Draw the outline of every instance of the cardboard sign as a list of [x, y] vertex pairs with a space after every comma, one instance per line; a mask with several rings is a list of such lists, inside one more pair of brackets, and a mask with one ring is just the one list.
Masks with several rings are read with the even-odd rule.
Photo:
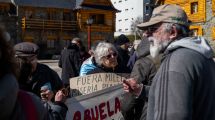
[[117, 73], [98, 73], [96, 74], [88, 75], [80, 77], [71, 78], [70, 80], [71, 96], [85, 95], [88, 94], [101, 90], [106, 88], [120, 84], [121, 84], [124, 79], [129, 77], [129, 74], [121, 73], [115, 74]]
[[120, 101], [121, 96], [123, 92], [123, 90], [122, 85], [118, 85], [102, 90], [86, 95], [79, 96], [71, 98], [66, 101], [66, 105], [68, 106], [68, 110], [66, 120], [124, 120], [124, 119], [121, 113], [120, 106], [121, 106]]

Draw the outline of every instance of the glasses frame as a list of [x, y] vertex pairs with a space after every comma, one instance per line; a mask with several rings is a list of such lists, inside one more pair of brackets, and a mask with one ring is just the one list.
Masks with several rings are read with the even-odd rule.
[[148, 27], [147, 29], [148, 33], [152, 34], [153, 33], [157, 32], [158, 30], [162, 25], [162, 23], [154, 25]]
[[115, 52], [113, 53], [111, 53], [103, 57], [107, 58], [105, 59], [110, 59], [112, 57], [117, 57], [119, 55]]

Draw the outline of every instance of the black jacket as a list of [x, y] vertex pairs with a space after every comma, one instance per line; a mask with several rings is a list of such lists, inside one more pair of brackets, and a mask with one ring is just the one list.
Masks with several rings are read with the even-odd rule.
[[117, 46], [116, 47], [116, 48], [118, 52], [118, 56], [117, 60], [120, 66], [122, 66], [124, 68], [129, 69], [129, 72], [131, 72], [131, 69], [128, 67], [127, 66], [130, 56], [129, 57], [129, 52], [125, 50], [124, 51], [121, 47]]
[[78, 46], [75, 44], [71, 44], [66, 48], [68, 49], [64, 49], [61, 53], [60, 59], [59, 60], [59, 64], [58, 64], [62, 69], [62, 73], [61, 77], [64, 84], [69, 84], [69, 78], [75, 77], [79, 75], [80, 68], [81, 66], [81, 61], [82, 63], [80, 53]]
[[[149, 54], [150, 54], [149, 49], [149, 44], [148, 40], [142, 40], [140, 44], [138, 46], [137, 51], [136, 49], [137, 60], [135, 63], [131, 73], [131, 78], [135, 78], [139, 83], [143, 83], [145, 85], [151, 85], [153, 77], [155, 76], [157, 69], [155, 63]], [[128, 96], [130, 95], [126, 96], [126, 101], [124, 101], [126, 104], [127, 105], [123, 108], [125, 120], [146, 120], [147, 106], [147, 98], [143, 99], [145, 100], [139, 99], [135, 99], [132, 95]]]
[[27, 82], [23, 84], [20, 84], [20, 88], [24, 90], [26, 90], [34, 93], [38, 96], [40, 97], [40, 95], [41, 91], [40, 91], [42, 86], [48, 83], [52, 86], [51, 87], [52, 91], [56, 92], [62, 88], [63, 86], [62, 82], [60, 78], [57, 73], [46, 65], [38, 63], [37, 64], [36, 70], [33, 73], [31, 78], [32, 79]]
[[20, 91], [19, 88], [17, 80], [13, 74], [7, 74], [0, 78], [0, 90], [1, 88], [0, 99], [1, 103], [0, 106], [1, 110], [0, 115], [0, 120], [28, 120], [33, 117], [38, 120], [65, 120], [67, 109], [67, 107], [62, 103], [54, 103], [48, 108], [44, 107], [39, 97], [34, 94], [30, 93], [31, 92]]

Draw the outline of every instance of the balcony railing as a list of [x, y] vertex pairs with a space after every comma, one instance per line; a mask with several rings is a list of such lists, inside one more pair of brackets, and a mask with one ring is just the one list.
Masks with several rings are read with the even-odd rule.
[[100, 26], [96, 25], [91, 25], [91, 31], [96, 32], [101, 32], [99, 31], [104, 32], [111, 32], [112, 30], [112, 26], [108, 26], [102, 25], [104, 26], [98, 25]]
[[77, 23], [76, 21], [72, 21], [56, 20], [52, 20], [36, 19], [30, 19], [22, 18], [22, 29], [35, 29], [50, 30], [54, 30], [69, 31], [77, 31]]
[[[112, 26], [106, 25], [102, 25], [92, 24], [91, 27], [91, 32], [113, 32], [114, 30]], [[87, 31], [87, 29], [88, 25], [86, 23], [82, 23], [82, 25], [78, 27], [81, 27], [79, 29], [82, 31]]]

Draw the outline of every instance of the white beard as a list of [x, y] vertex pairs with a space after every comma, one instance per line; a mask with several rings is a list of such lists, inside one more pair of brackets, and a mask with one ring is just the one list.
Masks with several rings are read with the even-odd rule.
[[157, 46], [150, 44], [150, 56], [151, 54], [152, 58], [155, 58], [159, 56], [160, 50], [160, 48], [161, 47]]
[[159, 55], [161, 52], [163, 50], [168, 46], [169, 42], [169, 40], [165, 40], [164, 42], [158, 43], [156, 39], [154, 37], [150, 37], [148, 38], [150, 42], [150, 55], [153, 56], [151, 57], [155, 59], [159, 57]]

